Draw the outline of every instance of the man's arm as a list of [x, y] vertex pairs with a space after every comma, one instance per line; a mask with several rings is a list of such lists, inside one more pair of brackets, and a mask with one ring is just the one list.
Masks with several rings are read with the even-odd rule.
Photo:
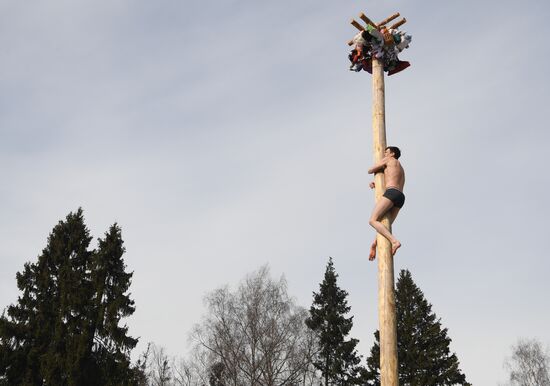
[[383, 171], [387, 165], [388, 159], [388, 157], [384, 157], [382, 160], [370, 168], [368, 171], [369, 174], [377, 173]]

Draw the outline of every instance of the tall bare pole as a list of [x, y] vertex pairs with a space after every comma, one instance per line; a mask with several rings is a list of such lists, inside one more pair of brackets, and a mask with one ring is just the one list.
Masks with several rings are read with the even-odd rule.
[[[380, 347], [380, 364], [381, 386], [398, 386], [397, 336], [394, 281], [394, 268], [393, 257], [391, 253], [391, 242], [381, 235], [377, 233], [378, 277], [378, 300]], [[373, 98], [373, 152], [376, 163], [383, 158], [386, 145], [385, 108], [385, 89], [383, 63], [377, 59], [373, 59], [372, 64]], [[377, 202], [383, 194], [385, 188], [384, 173], [380, 172], [375, 174], [375, 198]], [[391, 232], [391, 226], [387, 214], [381, 221]]]
[[[381, 235], [377, 233], [378, 279], [378, 302], [380, 345], [380, 378], [381, 386], [399, 386], [397, 346], [397, 331], [394, 280], [394, 264], [390, 241]], [[373, 150], [375, 164], [383, 158], [386, 147], [385, 104], [384, 63], [373, 55], [372, 60], [373, 106]], [[387, 24], [399, 17], [399, 13], [394, 14], [377, 24], [372, 21], [362, 12], [359, 17], [367, 26], [367, 30], [373, 27], [377, 29], [380, 34]], [[382, 196], [385, 189], [384, 172], [375, 173], [375, 200], [378, 201]], [[352, 19], [351, 24], [361, 32], [366, 30], [359, 22]], [[391, 225], [387, 214], [380, 221], [391, 231]], [[389, 29], [395, 29], [404, 24], [407, 20], [404, 18], [389, 27]], [[352, 45], [354, 40], [350, 40], [347, 45]], [[383, 44], [387, 44], [384, 34], [384, 40]]]

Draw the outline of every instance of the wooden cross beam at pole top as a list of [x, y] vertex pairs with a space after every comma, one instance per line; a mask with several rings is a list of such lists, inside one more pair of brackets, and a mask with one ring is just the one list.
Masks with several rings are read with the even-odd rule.
[[[370, 25], [378, 29], [386, 25], [386, 24], [400, 16], [400, 14], [396, 13], [380, 22], [381, 23], [376, 24], [369, 19], [363, 12], [359, 16], [360, 19], [366, 23], [364, 24]], [[402, 17], [402, 19], [389, 27], [389, 29], [397, 29], [402, 25], [406, 23], [406, 19]], [[360, 23], [353, 19], [352, 19], [350, 23], [360, 31], [364, 31], [366, 29]], [[350, 40], [346, 43], [350, 46], [353, 45], [353, 41]]]
[[[380, 345], [380, 378], [381, 386], [399, 386], [398, 369], [396, 312], [395, 304], [394, 273], [394, 267], [393, 256], [391, 252], [391, 242], [381, 235], [377, 233], [378, 277], [378, 302]], [[383, 158], [386, 145], [384, 65], [381, 59], [372, 56], [372, 66], [373, 108], [372, 112], [373, 122], [373, 144], [374, 160], [376, 164]], [[373, 23], [365, 14], [361, 13], [359, 17], [367, 26], [366, 28], [356, 20], [352, 20], [351, 24], [360, 31], [367, 30], [369, 25], [379, 30], [387, 28], [386, 25], [399, 17], [399, 13], [395, 13], [377, 24]], [[375, 200], [379, 200], [385, 190], [384, 173], [375, 173]], [[407, 19], [403, 18], [388, 28], [396, 29], [405, 23]], [[391, 224], [386, 214], [381, 221], [391, 232]], [[348, 42], [349, 46], [354, 43]]]

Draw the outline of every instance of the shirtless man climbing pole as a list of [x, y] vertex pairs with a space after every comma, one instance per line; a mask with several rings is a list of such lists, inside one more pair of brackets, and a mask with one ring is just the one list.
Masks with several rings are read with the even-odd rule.
[[[390, 146], [385, 149], [384, 158], [368, 170], [368, 174], [374, 174], [383, 171], [386, 188], [384, 195], [377, 202], [373, 210], [369, 223], [375, 230], [391, 242], [391, 251], [393, 256], [396, 253], [397, 249], [401, 247], [401, 243], [393, 236], [389, 229], [385, 227], [381, 221], [382, 217], [387, 213], [391, 224], [393, 223], [405, 201], [405, 197], [403, 193], [403, 189], [405, 181], [405, 174], [403, 168], [398, 160], [401, 154], [399, 148]], [[369, 260], [374, 260], [376, 256], [376, 251], [377, 241], [376, 237], [370, 249]], [[372, 181], [369, 186], [372, 190], [376, 185]]]

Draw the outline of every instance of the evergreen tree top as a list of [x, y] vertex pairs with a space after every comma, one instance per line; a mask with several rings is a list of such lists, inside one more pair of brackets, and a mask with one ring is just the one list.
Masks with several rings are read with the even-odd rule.
[[[396, 300], [399, 374], [400, 384], [406, 385], [432, 386], [470, 385], [459, 368], [459, 362], [456, 354], [450, 352], [450, 347], [451, 340], [448, 336], [448, 330], [441, 327], [441, 321], [432, 310], [432, 306], [426, 299], [423, 293], [413, 280], [409, 270], [401, 270], [395, 290]], [[380, 354], [379, 341], [379, 332], [375, 331], [375, 343], [371, 351], [371, 356], [367, 359], [368, 375], [371, 385], [380, 386], [379, 379]]]
[[123, 258], [124, 250], [120, 229], [115, 223], [98, 243], [98, 249], [88, 249], [92, 239], [84, 221], [83, 212], [80, 208], [55, 225], [48, 237], [47, 244], [35, 263], [26, 263], [22, 272], [17, 272], [17, 286], [22, 291], [16, 304], [10, 306], [0, 318], [0, 384], [6, 380], [7, 384], [60, 385], [72, 384], [76, 385], [133, 384], [134, 373], [130, 365], [130, 352], [138, 340], [128, 335], [128, 327], [120, 323], [122, 318], [132, 315], [135, 309], [134, 303], [128, 292], [132, 275], [126, 271]]
[[362, 383], [361, 376], [362, 369], [359, 365], [361, 358], [356, 351], [357, 339], [347, 337], [353, 325], [353, 316], [345, 317], [351, 310], [347, 303], [347, 292], [339, 287], [337, 281], [338, 275], [335, 270], [333, 260], [329, 257], [323, 280], [319, 286], [319, 292], [313, 292], [313, 302], [310, 308], [310, 317], [306, 319], [306, 325], [316, 334], [319, 347], [319, 351], [314, 362], [315, 367], [321, 371], [325, 380], [325, 386], [330, 384], [337, 385], [343, 384], [350, 385]]

